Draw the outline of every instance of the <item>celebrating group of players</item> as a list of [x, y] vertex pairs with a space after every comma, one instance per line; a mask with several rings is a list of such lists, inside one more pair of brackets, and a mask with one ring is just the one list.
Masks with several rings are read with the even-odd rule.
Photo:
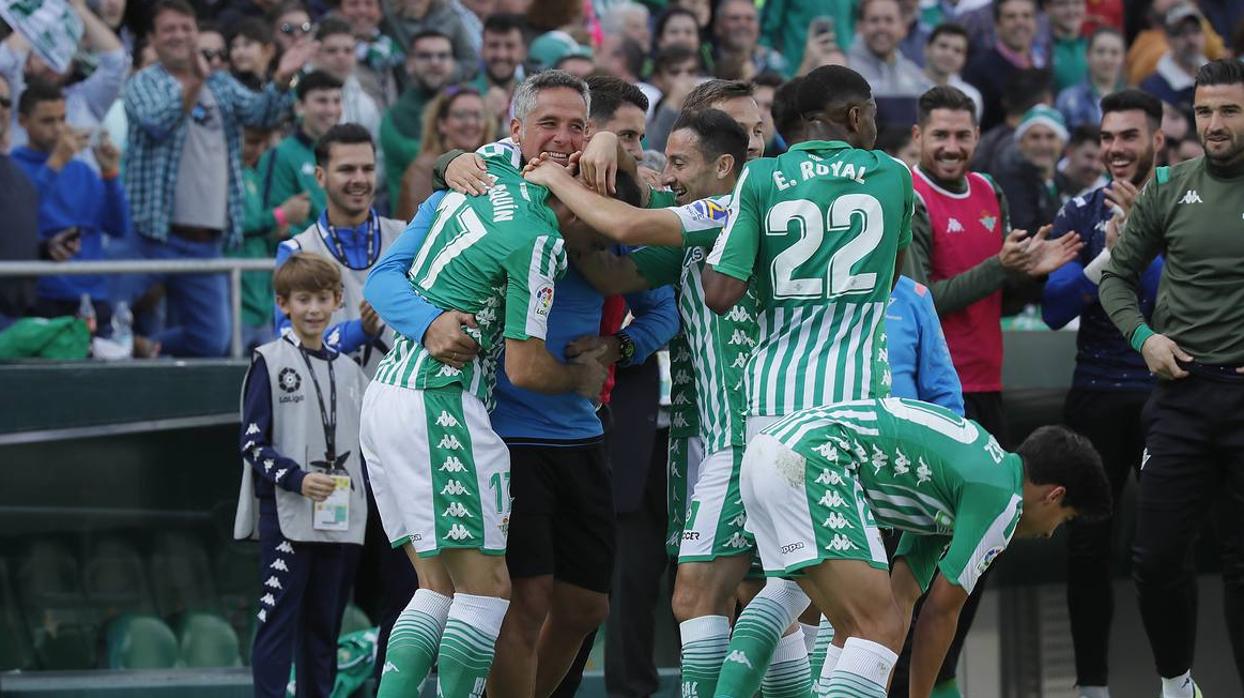
[[[510, 590], [504, 555], [511, 507], [509, 451], [490, 425], [489, 410], [499, 356], [513, 385], [541, 392], [597, 396], [607, 373], [599, 353], [588, 351], [562, 364], [543, 345], [557, 281], [570, 263], [603, 295], [673, 285], [683, 329], [672, 345], [675, 402], [694, 406], [694, 434], [671, 440], [671, 541], [679, 563], [673, 602], [682, 640], [682, 696], [750, 698], [764, 681], [766, 696], [884, 697], [918, 597], [928, 593], [912, 638], [911, 695], [929, 696], [964, 603], [979, 578], [1014, 537], [1045, 537], [1072, 517], [1103, 517], [1111, 511], [1111, 491], [1100, 459], [1087, 440], [1062, 427], [1042, 427], [1010, 454], [981, 426], [933, 404], [891, 397], [884, 312], [910, 239], [915, 195], [910, 169], [874, 148], [876, 108], [868, 83], [850, 69], [830, 65], [810, 72], [796, 88], [797, 133], [782, 133], [794, 146], [774, 159], [749, 146], [754, 99], [707, 92], [689, 99], [667, 142], [664, 192], [639, 183], [626, 148], [613, 133], [589, 129], [590, 90], [576, 77], [555, 70], [536, 74], [517, 88], [509, 138], [478, 151], [491, 184], [485, 195], [444, 195], [433, 220], [407, 261], [410, 298], [456, 313], [479, 352], [460, 352], [456, 343], [401, 337], [380, 367], [365, 396], [360, 437], [375, 498], [389, 541], [407, 548], [421, 586], [394, 629], [380, 690], [415, 689], [436, 662], [440, 696], [505, 695], [505, 686], [489, 686], [489, 673]], [[881, 528], [902, 531], [896, 552], [888, 555]], [[624, 254], [603, 240], [641, 247]], [[821, 618], [808, 633], [796, 620]]]

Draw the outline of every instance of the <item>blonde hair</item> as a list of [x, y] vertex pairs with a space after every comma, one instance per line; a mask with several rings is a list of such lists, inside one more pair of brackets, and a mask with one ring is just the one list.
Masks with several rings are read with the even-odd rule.
[[[474, 96], [483, 101], [483, 96], [472, 87], [456, 86], [441, 91], [425, 108], [423, 114], [422, 135], [419, 155], [428, 155], [438, 157], [451, 150], [442, 138], [438, 126], [438, 122], [447, 118], [452, 105], [461, 95]], [[495, 117], [487, 112], [486, 107], [483, 114], [484, 123], [481, 141], [476, 147], [492, 142], [496, 139], [497, 125]]]
[[342, 293], [342, 282], [340, 269], [322, 255], [306, 252], [298, 252], [289, 257], [274, 273], [273, 284], [276, 295], [282, 298], [289, 298], [293, 293], [302, 291], [314, 293], [325, 290], [338, 294]]

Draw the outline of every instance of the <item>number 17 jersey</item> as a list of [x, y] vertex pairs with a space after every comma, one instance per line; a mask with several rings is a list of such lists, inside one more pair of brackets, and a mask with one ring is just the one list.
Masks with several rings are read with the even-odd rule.
[[757, 345], [745, 367], [749, 416], [782, 416], [802, 409], [889, 394], [889, 370], [885, 350], [884, 311], [890, 295], [897, 252], [910, 244], [914, 197], [910, 171], [900, 162], [882, 152], [857, 149], [842, 141], [807, 141], [776, 158], [764, 158], [748, 163], [736, 187], [727, 224], [706, 261], [718, 272], [745, 282], [754, 276], [759, 304]]

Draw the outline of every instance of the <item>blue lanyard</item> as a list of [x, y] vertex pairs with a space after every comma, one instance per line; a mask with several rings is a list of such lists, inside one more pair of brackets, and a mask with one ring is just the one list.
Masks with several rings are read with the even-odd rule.
[[[335, 226], [328, 222], [327, 211], [316, 224], [322, 238], [339, 261], [348, 268], [355, 269], [349, 262], [345, 249], [340, 240]], [[378, 260], [379, 252], [377, 241], [379, 234], [378, 214], [373, 209], [367, 222], [366, 221], [367, 259], [366, 265], [357, 269], [368, 269]]]

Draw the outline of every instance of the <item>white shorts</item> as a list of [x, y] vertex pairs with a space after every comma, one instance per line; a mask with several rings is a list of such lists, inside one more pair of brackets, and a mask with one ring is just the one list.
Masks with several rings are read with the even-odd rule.
[[685, 525], [678, 557], [679, 563], [712, 561], [720, 557], [726, 557], [749, 552], [755, 548], [745, 529], [746, 517], [739, 490], [739, 468], [742, 458], [742, 448], [726, 447], [711, 454], [701, 462], [698, 478], [692, 487], [691, 502]]
[[364, 396], [360, 424], [360, 442], [371, 487], [386, 535], [395, 548], [409, 541], [421, 556], [432, 556], [445, 549], [466, 548], [499, 555], [505, 553], [511, 504], [509, 449], [492, 429], [485, 405], [473, 395], [452, 389], [416, 390], [372, 381]]
[[784, 416], [749, 416], [746, 417], [746, 441], [749, 445], [757, 434], [764, 429], [784, 418]]
[[667, 470], [667, 531], [666, 548], [667, 554], [672, 560], [678, 558], [693, 487], [699, 476], [699, 469], [704, 457], [702, 438], [695, 436], [690, 437], [673, 437], [669, 439]]

